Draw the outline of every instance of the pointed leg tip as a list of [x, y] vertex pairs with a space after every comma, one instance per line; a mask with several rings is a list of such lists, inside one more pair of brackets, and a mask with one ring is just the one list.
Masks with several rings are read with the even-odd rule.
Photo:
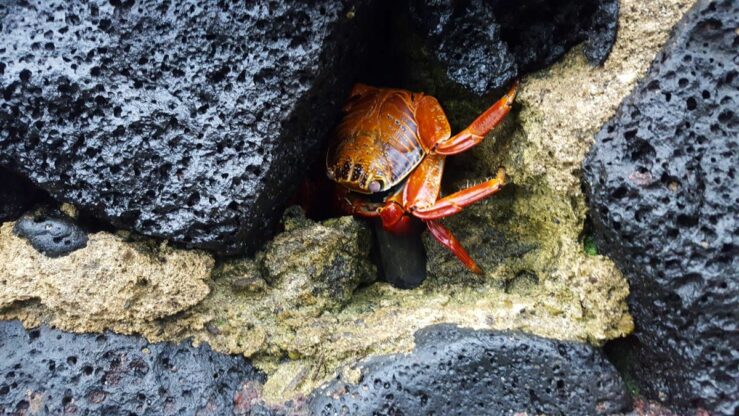
[[503, 186], [507, 181], [507, 172], [505, 168], [506, 167], [500, 166], [496, 174], [496, 178]]
[[508, 97], [509, 102], [512, 102], [514, 99], [520, 86], [520, 82], [519, 80], [515, 80], [507, 94], [507, 99]]

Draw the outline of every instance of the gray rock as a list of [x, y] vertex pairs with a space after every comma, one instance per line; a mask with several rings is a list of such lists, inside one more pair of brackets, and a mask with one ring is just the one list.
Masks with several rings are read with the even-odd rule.
[[428, 49], [445, 66], [448, 77], [476, 94], [481, 95], [503, 87], [526, 73], [540, 69], [553, 63], [575, 44], [585, 41], [584, 53], [594, 65], [604, 61], [609, 54], [616, 37], [618, 10], [618, 0], [544, 0], [528, 1], [523, 3], [511, 0], [409, 0], [411, 19], [423, 34], [428, 37]]
[[0, 30], [3, 40], [0, 50], [0, 164], [23, 174], [61, 201], [69, 202], [119, 227], [224, 254], [253, 249], [267, 238], [305, 169], [318, 155], [321, 143], [339, 115], [340, 108], [364, 55], [363, 40], [370, 17], [370, 0], [320, 1], [314, 4], [286, 2], [226, 2], [95, 1], [86, 2], [9, 0], [0, 3]]
[[67, 216], [55, 210], [41, 210], [25, 215], [17, 221], [13, 228], [15, 234], [28, 240], [31, 245], [38, 251], [50, 257], [58, 257], [66, 255], [87, 245], [88, 237], [85, 231]]
[[613, 258], [631, 282], [630, 308], [636, 323], [635, 341], [627, 350], [633, 378], [642, 393], [651, 398], [664, 398], [669, 405], [677, 407], [702, 407], [722, 416], [739, 413], [739, 336], [737, 329], [739, 318], [739, 188], [736, 176], [739, 168], [739, 92], [738, 51], [739, 3], [730, 0], [698, 2], [681, 23], [666, 47], [656, 59], [647, 76], [596, 137], [596, 143], [584, 164], [584, 175], [599, 249]]
[[612, 414], [629, 408], [630, 399], [617, 372], [599, 350], [581, 343], [550, 340], [520, 333], [508, 332], [475, 331], [448, 325], [438, 325], [423, 329], [416, 334], [416, 347], [412, 353], [372, 358], [361, 364], [361, 381], [355, 385], [337, 379], [314, 395], [309, 402], [313, 413], [319, 415], [428, 415], [497, 415], [524, 412], [531, 414], [564, 414], [571, 415]]
[[86, 335], [70, 334], [44, 327], [26, 332], [18, 322], [1, 321], [0, 326], [0, 414], [104, 414], [108, 415], [217, 414], [231, 414], [234, 407], [234, 401], [241, 384], [251, 381], [263, 384], [264, 378], [242, 357], [217, 354], [204, 344], [197, 348], [184, 344], [148, 344], [143, 338], [110, 334]]

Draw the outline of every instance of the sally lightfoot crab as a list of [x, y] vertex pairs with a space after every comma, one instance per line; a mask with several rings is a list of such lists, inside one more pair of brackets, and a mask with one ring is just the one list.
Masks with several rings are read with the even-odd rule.
[[[439, 199], [443, 171], [446, 156], [460, 153], [480, 143], [488, 132], [501, 122], [509, 112], [516, 94], [517, 84], [513, 85], [507, 93], [458, 134], [451, 136], [451, 128], [442, 107], [434, 97], [398, 89], [377, 88], [357, 83], [343, 109], [344, 116], [336, 131], [328, 150], [326, 164], [328, 177], [337, 183], [341, 209], [347, 213], [363, 217], [379, 217], [385, 229], [392, 233], [401, 234], [409, 231], [414, 217], [424, 222], [434, 238], [458, 257], [468, 269], [478, 274], [482, 271], [450, 231], [436, 220], [459, 213], [464, 207], [490, 196], [501, 189], [505, 181], [505, 170], [501, 167], [494, 178]], [[377, 201], [377, 195], [383, 196], [382, 201]]]

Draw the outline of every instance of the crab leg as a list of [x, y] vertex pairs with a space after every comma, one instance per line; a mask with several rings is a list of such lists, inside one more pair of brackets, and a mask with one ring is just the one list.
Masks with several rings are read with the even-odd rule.
[[476, 145], [496, 126], [503, 120], [510, 110], [517, 92], [518, 82], [515, 82], [507, 94], [500, 99], [476, 119], [464, 130], [451, 138], [439, 142], [433, 147], [432, 152], [438, 154], [447, 155], [458, 154]]
[[487, 197], [499, 191], [505, 183], [505, 169], [500, 167], [496, 177], [477, 185], [464, 189], [440, 199], [430, 206], [422, 208], [418, 208], [413, 211], [413, 215], [423, 220], [432, 220], [446, 217], [460, 212], [463, 208]]
[[425, 221], [426, 224], [432, 236], [441, 244], [450, 250], [468, 269], [477, 274], [482, 274], [482, 271], [460, 243], [448, 229], [439, 223], [434, 221]]

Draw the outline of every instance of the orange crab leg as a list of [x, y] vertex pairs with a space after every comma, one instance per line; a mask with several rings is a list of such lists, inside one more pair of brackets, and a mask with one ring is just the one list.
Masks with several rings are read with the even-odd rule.
[[506, 95], [505, 95], [470, 124], [466, 129], [449, 139], [438, 142], [431, 151], [442, 155], [451, 155], [460, 153], [476, 145], [496, 126], [500, 123], [509, 112], [512, 106], [517, 90], [518, 82], [515, 82]]
[[439, 223], [434, 221], [426, 221], [426, 224], [432, 236], [441, 244], [449, 249], [468, 269], [477, 274], [482, 274], [482, 271], [460, 243], [448, 229]]
[[445, 156], [439, 155], [427, 155], [414, 171], [410, 174], [403, 192], [402, 199], [402, 203], [407, 210], [413, 210], [417, 207], [424, 207], [433, 205], [439, 197], [442, 177], [445, 163]]
[[414, 209], [413, 215], [423, 220], [432, 220], [446, 217], [460, 212], [465, 207], [490, 196], [500, 190], [505, 183], [505, 169], [500, 167], [496, 177], [482, 183], [459, 191], [438, 200], [432, 206]]

